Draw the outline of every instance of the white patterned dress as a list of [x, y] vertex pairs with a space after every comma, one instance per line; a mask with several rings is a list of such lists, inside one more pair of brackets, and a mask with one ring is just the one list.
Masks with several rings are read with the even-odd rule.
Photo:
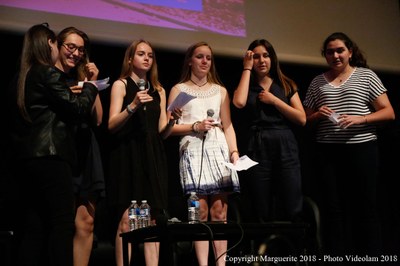
[[[203, 133], [193, 133], [182, 137], [180, 141], [180, 175], [182, 188], [184, 193], [188, 194], [192, 191], [196, 191], [198, 194], [205, 195], [219, 194], [225, 192], [240, 192], [240, 187], [237, 172], [226, 167], [223, 162], [230, 162], [230, 157], [228, 145], [223, 131], [221, 126], [215, 126], [204, 135]], [[178, 85], [179, 90], [197, 97], [193, 99], [182, 108], [182, 115], [178, 122], [180, 124], [192, 124], [197, 121], [201, 121], [207, 118], [207, 110], [213, 110], [215, 114], [211, 117], [219, 123], [220, 119], [221, 93], [222, 87], [216, 84], [212, 84], [208, 90], [193, 90], [182, 83]]]

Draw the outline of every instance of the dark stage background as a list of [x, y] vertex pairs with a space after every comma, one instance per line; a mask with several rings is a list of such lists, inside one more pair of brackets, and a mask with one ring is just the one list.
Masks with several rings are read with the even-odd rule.
[[[397, 254], [400, 249], [400, 199], [398, 190], [400, 186], [399, 175], [400, 127], [399, 117], [400, 97], [400, 74], [375, 70], [387, 88], [389, 97], [396, 113], [396, 121], [380, 128], [379, 140], [382, 158], [381, 174], [378, 186], [381, 217], [383, 228], [386, 254]], [[0, 109], [1, 121], [5, 121], [8, 111], [5, 107], [5, 97], [7, 87], [16, 70], [22, 45], [22, 34], [0, 31], [3, 62], [1, 77]], [[91, 58], [96, 64], [100, 71], [99, 79], [110, 77], [111, 83], [118, 78], [126, 46], [116, 44], [93, 42], [91, 49]], [[178, 168], [178, 137], [169, 137], [165, 142], [169, 163], [170, 216], [185, 220], [186, 214], [185, 200], [181, 193]], [[296, 128], [301, 153], [304, 195], [308, 196], [318, 202], [319, 194], [315, 182], [318, 178], [313, 150], [312, 133], [305, 128]], [[168, 94], [172, 86], [178, 81], [184, 56], [183, 52], [159, 49], [155, 48], [156, 56], [159, 69], [159, 78]], [[7, 156], [4, 151], [4, 146], [7, 141], [6, 137], [7, 125], [3, 123], [1, 132], [0, 205], [0, 230], [13, 230], [12, 213], [22, 211], [23, 205], [16, 209], [10, 208], [10, 202], [5, 201], [6, 195], [10, 192], [5, 181], [8, 176], [5, 160]], [[216, 55], [215, 61], [218, 73], [231, 95], [239, 81], [242, 69], [242, 59], [240, 58]], [[303, 100], [308, 86], [314, 76], [324, 71], [325, 67], [302, 64], [281, 63], [282, 71], [297, 83], [300, 89], [300, 95]], [[96, 223], [96, 235], [100, 240], [113, 241], [115, 232], [112, 211], [107, 208], [107, 202], [105, 198], [99, 205]], [[100, 93], [104, 110], [104, 120], [97, 133], [101, 147], [107, 181], [113, 178], [113, 174], [108, 172], [108, 137], [107, 126], [110, 88]], [[243, 150], [243, 146], [246, 142], [245, 135], [247, 128], [246, 121], [242, 114], [232, 106], [232, 117], [238, 138], [239, 150]], [[246, 216], [246, 192], [245, 181], [242, 177], [243, 192], [232, 199], [242, 218]], [[234, 216], [231, 208], [230, 216]], [[29, 199], [25, 202], [29, 205]]]

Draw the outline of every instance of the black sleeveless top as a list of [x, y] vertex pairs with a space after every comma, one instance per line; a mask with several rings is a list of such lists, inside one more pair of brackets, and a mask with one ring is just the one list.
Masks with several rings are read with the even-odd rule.
[[[158, 131], [158, 127], [160, 114], [160, 97], [159, 92], [150, 85], [149, 93], [153, 97], [153, 101], [146, 103], [144, 111], [143, 106], [139, 108], [130, 117], [124, 126], [114, 135], [110, 155], [110, 187], [109, 196], [111, 203], [117, 205], [121, 214], [129, 205], [131, 200], [135, 199], [139, 202], [146, 199], [151, 207], [151, 212], [154, 219], [160, 213], [167, 210], [168, 196], [168, 178], [167, 161], [163, 141]], [[126, 94], [121, 111], [125, 109], [128, 104], [132, 102], [139, 89], [138, 85], [128, 76], [126, 86]]]

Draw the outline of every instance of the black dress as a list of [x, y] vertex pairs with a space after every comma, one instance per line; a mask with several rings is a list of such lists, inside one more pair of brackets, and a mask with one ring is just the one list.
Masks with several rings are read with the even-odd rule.
[[[100, 149], [95, 132], [96, 128], [93, 122], [92, 114], [90, 112], [81, 122], [74, 125], [74, 130], [77, 154], [77, 162], [73, 169], [73, 184], [74, 194], [77, 200], [76, 205], [85, 204], [89, 201], [94, 202], [98, 202], [100, 199], [105, 198], [105, 182], [104, 171]], [[59, 72], [66, 77], [67, 83], [70, 87], [77, 85], [77, 81], [73, 75], [69, 75], [59, 70]]]
[[102, 161], [100, 148], [94, 130], [89, 123], [82, 122], [81, 124], [76, 127], [76, 137], [78, 156], [78, 167], [75, 172], [73, 177], [74, 193], [79, 200], [78, 204], [85, 203], [89, 201], [96, 202], [105, 197], [105, 181]]
[[[119, 219], [123, 212], [129, 205], [131, 200], [135, 199], [140, 203], [141, 200], [147, 200], [151, 208], [151, 214], [154, 219], [160, 214], [164, 214], [167, 209], [168, 176], [166, 155], [163, 141], [158, 131], [159, 118], [160, 114], [160, 94], [151, 86], [148, 93], [153, 97], [153, 101], [145, 104], [145, 110], [141, 107], [132, 115], [124, 126], [116, 133], [112, 136], [113, 138], [110, 151], [110, 164], [109, 168], [110, 184], [109, 199], [111, 204], [117, 207]], [[127, 104], [131, 103], [139, 89], [135, 82], [128, 76], [126, 87], [126, 95], [122, 106], [122, 110], [126, 109]]]

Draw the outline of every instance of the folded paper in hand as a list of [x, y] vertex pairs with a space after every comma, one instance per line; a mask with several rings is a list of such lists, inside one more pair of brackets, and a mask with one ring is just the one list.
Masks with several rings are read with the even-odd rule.
[[338, 124], [340, 122], [339, 117], [340, 115], [334, 112], [328, 117], [329, 119], [329, 120], [335, 124]]
[[184, 92], [180, 92], [176, 98], [174, 100], [168, 107], [167, 110], [172, 112], [175, 108], [181, 108], [191, 100], [197, 97], [188, 94]]
[[99, 92], [100, 91], [101, 91], [107, 88], [111, 84], [107, 83], [109, 82], [109, 77], [106, 78], [101, 80], [91, 81], [82, 81], [78, 82], [78, 86], [83, 87], [83, 83], [85, 82], [89, 82], [97, 86]]
[[246, 170], [253, 166], [258, 164], [259, 163], [252, 160], [246, 155], [244, 155], [237, 160], [236, 164], [235, 164], [224, 162], [225, 165], [229, 168], [237, 171]]

